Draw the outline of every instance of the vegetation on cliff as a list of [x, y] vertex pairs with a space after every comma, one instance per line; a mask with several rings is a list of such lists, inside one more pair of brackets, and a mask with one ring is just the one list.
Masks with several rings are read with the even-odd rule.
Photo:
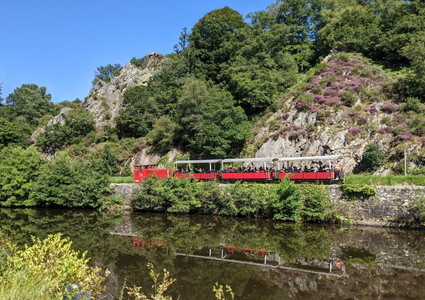
[[[124, 67], [116, 63], [98, 67], [93, 83], [93, 89], [85, 104], [78, 100], [53, 104], [46, 87], [26, 83], [14, 90], [0, 106], [0, 145], [2, 149], [0, 181], [0, 201], [6, 205], [28, 205], [32, 203], [50, 203], [55, 196], [47, 196], [43, 199], [29, 197], [41, 180], [54, 180], [37, 175], [41, 168], [53, 168], [63, 159], [59, 152], [69, 156], [70, 168], [66, 176], [73, 179], [79, 167], [87, 171], [87, 182], [106, 182], [95, 176], [92, 162], [102, 167], [105, 175], [129, 175], [131, 159], [138, 150], [163, 155], [174, 148], [192, 158], [208, 158], [263, 154], [272, 148], [284, 155], [341, 153], [350, 158], [350, 169], [362, 160], [357, 170], [372, 173], [382, 166], [396, 173], [403, 172], [401, 163], [405, 151], [412, 168], [424, 164], [425, 102], [425, 7], [422, 0], [405, 1], [277, 0], [264, 10], [252, 13], [245, 18], [235, 10], [225, 7], [208, 12], [189, 30], [183, 29], [174, 53], [165, 56], [153, 54], [140, 59], [134, 58]], [[19, 163], [24, 165], [35, 159], [38, 165], [23, 176], [23, 167], [5, 160], [17, 153], [30, 155]], [[100, 188], [92, 200], [68, 200], [78, 206], [100, 206], [99, 200], [108, 193]], [[34, 153], [36, 148], [54, 161], [48, 162]], [[286, 147], [275, 147], [274, 141], [278, 141]], [[61, 118], [52, 118], [62, 110]], [[23, 149], [34, 142], [36, 147]], [[416, 168], [415, 172], [421, 173], [424, 168]]]

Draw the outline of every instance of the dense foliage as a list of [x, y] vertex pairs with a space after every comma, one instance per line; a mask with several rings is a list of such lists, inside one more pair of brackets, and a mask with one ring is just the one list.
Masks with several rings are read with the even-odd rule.
[[[242, 152], [252, 154], [264, 140], [248, 141], [259, 128], [251, 128], [254, 122], [263, 128], [267, 119], [270, 131], [263, 137], [272, 138], [285, 134], [291, 142], [312, 135], [317, 127], [327, 128], [329, 135], [346, 130], [345, 141], [348, 145], [357, 138], [383, 137], [383, 151], [375, 145], [368, 145], [356, 172], [373, 172], [383, 166], [399, 171], [401, 167], [387, 162], [400, 161], [405, 150], [414, 149], [408, 159], [416, 165], [424, 165], [425, 150], [421, 149], [425, 134], [425, 49], [425, 6], [423, 1], [297, 0], [277, 0], [264, 10], [252, 13], [245, 18], [235, 10], [225, 7], [208, 12], [188, 30], [183, 28], [175, 53], [150, 60], [150, 56], [130, 60], [133, 66], [156, 71], [146, 86], [111, 84], [116, 92], [123, 92], [123, 106], [115, 120], [110, 111], [105, 113], [104, 123], [96, 128], [94, 118], [78, 100], [53, 104], [46, 87], [25, 83], [6, 96], [0, 93], [0, 205], [54, 205], [99, 207], [107, 196], [105, 175], [130, 175], [129, 164], [134, 153], [146, 148], [147, 152], [165, 155], [169, 150], [176, 149], [192, 159], [239, 156]], [[299, 188], [288, 186], [276, 192], [277, 201], [270, 207], [253, 198], [243, 205], [233, 198], [232, 205], [208, 204], [233, 214], [261, 217], [268, 214], [283, 220], [315, 219], [316, 209], [321, 210], [322, 204], [316, 201], [307, 205]], [[122, 67], [119, 63], [98, 67], [93, 83], [109, 83], [120, 74]], [[304, 127], [284, 119], [291, 113], [310, 113], [314, 122]], [[35, 142], [39, 150], [50, 156], [62, 150], [70, 157], [60, 156], [47, 163], [32, 147], [24, 148]], [[192, 199], [175, 211], [203, 211]], [[343, 110], [348, 114], [340, 124], [329, 124], [329, 117]], [[280, 107], [288, 107], [288, 113], [281, 120], [268, 118]], [[48, 122], [63, 108], [63, 121]], [[104, 99], [99, 99], [104, 110], [110, 109]], [[244, 209], [234, 211], [234, 205], [242, 205]], [[261, 192], [245, 187], [254, 195]], [[329, 53], [336, 54], [324, 60]], [[283, 94], [287, 102], [281, 102]], [[423, 172], [419, 166], [415, 172]]]
[[112, 201], [109, 197], [110, 194], [108, 173], [105, 173], [102, 169], [104, 165], [101, 160], [95, 161], [94, 160], [81, 163], [71, 161], [67, 156], [61, 156], [50, 162], [43, 161], [41, 154], [32, 147], [25, 149], [18, 147], [9, 147], [1, 150], [0, 161], [0, 206], [34, 206], [91, 207], [100, 207], [108, 205]]
[[113, 64], [109, 64], [107, 65], [98, 67], [93, 82], [94, 85], [97, 81], [101, 80], [105, 82], [110, 82], [112, 78], [118, 75], [119, 75], [120, 71], [121, 71], [122, 67], [120, 64], [116, 64], [112, 65]]
[[363, 154], [362, 160], [360, 162], [356, 167], [354, 170], [354, 173], [361, 172], [368, 172], [372, 173], [376, 171], [382, 166], [383, 166], [386, 161], [385, 153], [383, 151], [377, 144], [371, 144], [367, 145]]
[[148, 178], [135, 193], [134, 202], [135, 208], [140, 210], [179, 213], [189, 213], [214, 214], [228, 216], [237, 216], [261, 218], [271, 218], [276, 220], [321, 222], [332, 220], [331, 206], [327, 189], [323, 186], [309, 185], [298, 185], [286, 179], [279, 185], [250, 184], [240, 183], [232, 184], [225, 188], [221, 187], [217, 182], [197, 182], [189, 179], [169, 178], [159, 180], [154, 178]]
[[88, 266], [88, 259], [85, 252], [81, 254], [72, 249], [72, 242], [67, 238], [62, 238], [61, 234], [49, 235], [44, 241], [33, 237], [33, 246], [26, 246], [22, 251], [11, 246], [8, 252], [6, 258], [1, 265], [5, 267], [4, 274], [0, 272], [0, 298], [5, 299], [90, 299], [100, 294], [104, 288], [105, 277], [100, 274], [100, 268], [93, 268]]
[[64, 117], [64, 121], [56, 123], [47, 127], [44, 131], [38, 138], [37, 145], [41, 147], [44, 152], [52, 154], [68, 145], [74, 144], [78, 144], [84, 137], [95, 129], [93, 117], [89, 111], [81, 108], [70, 110]]

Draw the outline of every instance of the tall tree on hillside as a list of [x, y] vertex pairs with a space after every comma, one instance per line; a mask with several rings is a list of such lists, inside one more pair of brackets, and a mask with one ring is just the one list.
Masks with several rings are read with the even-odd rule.
[[190, 40], [191, 46], [195, 49], [194, 54], [197, 59], [201, 61], [208, 77], [217, 82], [218, 76], [222, 68], [222, 64], [228, 61], [234, 54], [237, 48], [237, 41], [235, 35], [238, 29], [248, 26], [244, 21], [240, 13], [228, 7], [214, 10], [208, 13], [197, 22], [192, 29]]
[[347, 1], [346, 5], [341, 5], [340, 1], [335, 1], [334, 7], [322, 10], [322, 27], [319, 31], [319, 35], [325, 45], [330, 49], [336, 49], [342, 51], [351, 51], [365, 53], [372, 52], [376, 43], [379, 39], [382, 33], [380, 26], [380, 16], [374, 12], [373, 8], [369, 5], [356, 4], [351, 1]]
[[143, 137], [151, 130], [158, 117], [158, 108], [154, 97], [150, 96], [149, 93], [148, 88], [144, 86], [135, 86], [127, 89], [124, 94], [123, 99], [124, 104], [126, 107], [120, 111], [120, 116], [116, 119], [117, 125], [117, 130], [119, 137]]
[[6, 103], [13, 106], [13, 112], [15, 116], [21, 116], [25, 118], [30, 125], [34, 126], [38, 125], [38, 122], [42, 116], [49, 114], [53, 114], [55, 110], [54, 105], [51, 101], [52, 95], [47, 93], [46, 87], [39, 87], [35, 84], [24, 84], [20, 87], [15, 89], [6, 99]]
[[314, 46], [314, 42], [317, 38], [317, 25], [319, 14], [318, 10], [319, 0], [277, 0], [276, 2], [268, 7], [267, 13], [273, 16], [276, 24], [284, 25], [287, 29], [286, 37], [280, 41], [285, 44], [285, 50], [293, 55], [301, 71], [308, 69], [315, 58]]
[[13, 145], [26, 146], [28, 137], [29, 139], [32, 132], [31, 128], [23, 117], [18, 117], [13, 120], [9, 120], [0, 116], [0, 149], [9, 145]]
[[180, 143], [180, 147], [189, 152], [196, 157], [225, 157], [231, 154], [235, 155], [240, 152], [244, 142], [250, 131], [250, 125], [244, 112], [241, 107], [235, 107], [231, 94], [220, 89], [215, 86], [210, 86], [201, 80], [195, 79], [188, 79], [183, 88], [182, 95], [179, 101], [177, 111], [177, 116], [180, 127], [177, 131], [175, 140]]

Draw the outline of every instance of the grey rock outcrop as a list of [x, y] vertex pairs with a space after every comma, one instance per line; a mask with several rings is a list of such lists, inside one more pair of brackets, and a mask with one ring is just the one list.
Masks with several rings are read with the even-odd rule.
[[[414, 135], [406, 129], [407, 117], [401, 113], [399, 105], [394, 102], [386, 92], [386, 86], [391, 85], [391, 81], [377, 68], [360, 58], [353, 56], [350, 61], [338, 60], [329, 55], [325, 69], [318, 73], [307, 82], [300, 82], [299, 87], [294, 87], [282, 101], [281, 108], [261, 119], [254, 128], [254, 135], [246, 148], [255, 153], [255, 157], [281, 157], [331, 155], [341, 155], [345, 173], [350, 172], [361, 160], [365, 149], [368, 144], [377, 144], [397, 164], [403, 147], [409, 153], [419, 153], [424, 143], [424, 139]], [[382, 175], [389, 172], [391, 166], [387, 165], [376, 172]]]
[[61, 109], [60, 113], [50, 120], [48, 122], [46, 126], [37, 128], [32, 134], [30, 140], [33, 145], [34, 142], [35, 144], [37, 139], [45, 130], [45, 128], [51, 126], [55, 124], [64, 124], [65, 120], [65, 117], [67, 113], [72, 110], [72, 108], [66, 107], [65, 107]]
[[159, 71], [161, 63], [164, 58], [161, 54], [150, 53], [143, 69], [137, 67], [131, 63], [127, 63], [121, 70], [119, 75], [112, 78], [110, 82], [106, 82], [99, 80], [95, 83], [89, 95], [84, 104], [86, 108], [93, 114], [96, 126], [101, 127], [108, 125], [115, 128], [115, 124], [114, 120], [118, 117], [120, 111], [123, 107], [123, 95], [127, 88], [142, 85], [146, 85], [151, 77]]

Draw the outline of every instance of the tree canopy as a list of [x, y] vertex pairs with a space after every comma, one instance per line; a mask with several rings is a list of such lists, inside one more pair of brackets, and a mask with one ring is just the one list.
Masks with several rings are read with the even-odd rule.
[[50, 101], [52, 97], [50, 93], [48, 95], [46, 87], [39, 87], [34, 84], [24, 84], [20, 87], [15, 89], [14, 92], [7, 96], [6, 103], [12, 107], [11, 111], [15, 117], [21, 116], [26, 119], [28, 123], [32, 126], [36, 126], [42, 116], [55, 113], [54, 104]]

